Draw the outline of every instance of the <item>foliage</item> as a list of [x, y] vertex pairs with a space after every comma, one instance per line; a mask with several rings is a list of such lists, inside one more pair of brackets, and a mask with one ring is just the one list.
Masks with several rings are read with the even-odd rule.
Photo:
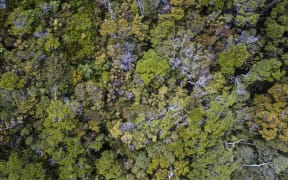
[[274, 159], [273, 160], [273, 165], [275, 169], [275, 171], [278, 175], [279, 174], [284, 171], [287, 170], [288, 166], [287, 159], [287, 157], [283, 156], [279, 156]]
[[140, 74], [140, 77], [143, 81], [145, 85], [149, 85], [152, 81], [153, 80], [158, 77], [161, 78], [162, 78], [165, 76], [169, 69], [169, 66], [167, 60], [164, 59], [157, 55], [155, 51], [151, 50], [150, 50], [146, 52], [145, 53], [142, 59], [137, 62], [136, 71], [136, 72]]
[[60, 43], [58, 39], [59, 38], [49, 37], [47, 41], [45, 42], [44, 47], [47, 52], [57, 49], [60, 45]]
[[121, 174], [120, 169], [121, 168], [120, 165], [115, 158], [113, 153], [110, 151], [105, 151], [101, 154], [101, 158], [100, 159], [96, 161], [96, 166], [97, 172], [101, 175], [102, 175], [107, 179], [115, 179], [119, 178]]
[[267, 46], [266, 44], [265, 49], [269, 54], [271, 54], [275, 57], [276, 55], [280, 53], [283, 48], [287, 47], [287, 42], [285, 38], [284, 39], [285, 33], [287, 30], [288, 26], [287, 22], [288, 16], [284, 7], [286, 7], [288, 2], [287, 1], [283, 1], [283, 2], [278, 3], [272, 10], [269, 17], [267, 17], [264, 23], [264, 28], [265, 38], [267, 42]]
[[28, 159], [23, 159], [18, 153], [14, 152], [13, 151], [9, 157], [8, 163], [7, 161], [2, 169], [0, 170], [1, 174], [5, 174], [9, 180], [22, 180], [35, 179], [39, 179], [44, 180], [45, 178], [44, 170], [41, 163], [37, 163], [29, 162]]
[[100, 35], [104, 36], [107, 35], [113, 35], [113, 33], [116, 33], [117, 29], [117, 25], [114, 21], [110, 20], [106, 20], [108, 21], [103, 22], [103, 25], [102, 23], [100, 28], [99, 32], [100, 30]]
[[257, 95], [254, 99], [254, 103], [256, 106], [255, 122], [258, 124], [261, 129], [259, 131], [262, 137], [266, 140], [272, 140], [277, 138], [281, 141], [287, 142], [287, 135], [288, 132], [287, 127], [287, 117], [286, 113], [287, 109], [287, 104], [286, 99], [288, 92], [288, 86], [285, 84], [274, 84], [268, 91], [268, 95], [269, 95], [273, 97], [273, 99], [269, 98], [269, 96], [261, 95]]
[[219, 64], [221, 68], [221, 71], [222, 73], [231, 75], [234, 73], [235, 69], [241, 67], [245, 62], [249, 56], [249, 53], [247, 52], [247, 48], [245, 44], [242, 44], [234, 46], [219, 54], [218, 61]]
[[252, 69], [252, 76], [254, 76], [255, 75], [257, 80], [265, 80], [271, 82], [275, 80], [280, 80], [280, 79], [285, 73], [286, 72], [280, 69], [281, 65], [281, 61], [280, 63], [277, 59], [270, 59], [268, 60], [263, 60], [255, 64]]
[[143, 16], [136, 15], [133, 20], [131, 29], [131, 33], [137, 37], [138, 39], [142, 41], [145, 40], [145, 36], [148, 30], [148, 25], [147, 25], [144, 23], [142, 23], [143, 19]]
[[0, 179], [117, 179], [121, 180], [174, 179], [288, 179], [287, 153], [288, 129], [287, 123], [288, 105], [287, 69], [288, 65], [287, 14], [288, 1], [244, 0], [134, 0], [62, 1], [24, 0], [0, 1]]
[[237, 7], [237, 14], [235, 20], [236, 25], [242, 28], [247, 27], [251, 27], [251, 26], [255, 27], [256, 26], [259, 19], [259, 14], [255, 13], [257, 12], [257, 10], [263, 9], [265, 5], [265, 0], [260, 0], [256, 2], [252, 0], [248, 0], [240, 1], [235, 0], [234, 2], [233, 0], [233, 5], [236, 9]]
[[94, 46], [94, 42], [96, 33], [91, 29], [95, 28], [95, 25], [89, 15], [85, 13], [81, 13], [83, 14], [76, 14], [71, 16], [68, 20], [67, 27], [65, 28], [65, 32], [63, 37], [64, 43], [66, 46], [68, 52], [76, 58], [92, 57], [95, 48]]
[[232, 152], [228, 150], [225, 150], [223, 146], [220, 145], [220, 147], [218, 146], [217, 150], [211, 150], [206, 153], [201, 157], [197, 158], [191, 165], [191, 166], [193, 170], [189, 172], [188, 177], [192, 178], [201, 179], [230, 179], [231, 174], [237, 169], [240, 168], [238, 164], [234, 162], [233, 157], [234, 159]]
[[24, 80], [19, 78], [16, 74], [10, 71], [10, 72], [3, 73], [1, 76], [0, 83], [0, 88], [3, 88], [11, 91], [11, 90], [24, 87], [25, 82]]
[[10, 27], [9, 28], [10, 33], [13, 35], [22, 37], [23, 36], [27, 34], [31, 34], [32, 32], [32, 24], [35, 20], [35, 13], [34, 11], [30, 9], [28, 10], [24, 10], [21, 8], [15, 8], [11, 14], [9, 15], [8, 20], [6, 26]]
[[165, 21], [160, 22], [155, 28], [151, 29], [150, 33], [151, 41], [154, 47], [157, 46], [161, 46], [163, 40], [168, 39], [172, 32], [174, 26], [174, 22], [169, 20], [165, 20]]
[[[170, 147], [177, 158], [183, 159], [192, 155], [197, 157], [206, 154], [210, 147], [214, 147], [220, 140], [224, 135], [225, 131], [229, 130], [233, 124], [233, 119], [231, 111], [227, 108], [235, 103], [235, 96], [227, 99], [227, 95], [225, 92], [222, 97], [217, 97], [220, 99], [210, 103], [210, 108], [204, 111], [204, 107], [201, 106], [192, 110], [189, 114], [187, 121], [189, 126], [186, 128], [181, 127], [181, 126], [177, 128], [177, 133], [180, 139], [179, 139], [171, 144]], [[225, 102], [221, 101], [225, 99]]]

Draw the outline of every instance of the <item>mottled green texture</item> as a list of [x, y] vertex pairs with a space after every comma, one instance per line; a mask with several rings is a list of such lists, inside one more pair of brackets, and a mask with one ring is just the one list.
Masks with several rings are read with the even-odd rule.
[[169, 66], [167, 60], [158, 56], [156, 52], [154, 50], [150, 50], [146, 52], [145, 51], [143, 58], [138, 61], [137, 64], [136, 68], [136, 72], [140, 74], [140, 77], [142, 81], [143, 81], [145, 85], [149, 85], [152, 81], [153, 80], [158, 78], [162, 78], [165, 76], [169, 69]]
[[21, 88], [24, 87], [25, 81], [19, 78], [15, 73], [11, 72], [6, 72], [1, 75], [0, 82], [0, 88], [3, 88], [8, 90], [12, 90], [17, 88]]
[[279, 2], [275, 7], [274, 6], [270, 14], [270, 16], [265, 19], [264, 26], [265, 39], [267, 43], [266, 47], [265, 45], [265, 50], [272, 55], [275, 56], [278, 54], [281, 54], [282, 50], [283, 50], [288, 47], [287, 38], [286, 34], [288, 30], [288, 19], [287, 8], [288, 2], [286, 1], [281, 1], [283, 2]]
[[74, 56], [76, 56], [72, 58], [78, 59], [81, 58], [91, 58], [94, 52], [95, 46], [94, 48], [94, 43], [96, 36], [96, 30], [95, 23], [93, 23], [92, 18], [88, 13], [78, 13], [80, 14], [75, 14], [68, 18], [67, 17], [68, 22], [67, 26], [65, 29], [63, 39], [65, 45], [69, 53]]
[[233, 46], [225, 51], [219, 54], [218, 59], [218, 63], [220, 64], [221, 70], [222, 73], [230, 75], [234, 74], [235, 70], [235, 68], [238, 68], [242, 66], [245, 62], [249, 56], [246, 45], [245, 44], [241, 44], [239, 45]]
[[174, 23], [174, 22], [169, 20], [165, 20], [165, 21], [159, 23], [155, 28], [151, 29], [150, 33], [151, 41], [154, 47], [164, 44], [163, 43], [163, 41], [171, 37], [171, 34], [175, 24]]
[[7, 163], [2, 165], [3, 168], [0, 168], [0, 177], [5, 174], [8, 175], [8, 180], [24, 180], [35, 179], [44, 180], [45, 178], [45, 172], [43, 168], [41, 163], [35, 163], [29, 162], [29, 159], [25, 159], [23, 158], [27, 158], [28, 153], [24, 153], [22, 154], [27, 156], [26, 157], [22, 157], [18, 154], [16, 152], [12, 152]]
[[12, 13], [9, 14], [8, 20], [6, 24], [9, 29], [10, 33], [15, 36], [20, 36], [20, 37], [28, 34], [32, 34], [32, 27], [33, 29], [32, 23], [36, 20], [36, 16], [35, 11], [31, 9], [27, 10], [25, 10], [21, 8], [15, 8]]
[[251, 75], [247, 76], [247, 81], [257, 81], [255, 80], [274, 82], [272, 81], [279, 80], [285, 74], [285, 70], [281, 70], [281, 62], [276, 59], [266, 59], [259, 62], [258, 62], [253, 66], [251, 71]]
[[115, 158], [113, 153], [110, 151], [105, 151], [101, 154], [101, 158], [100, 159], [96, 161], [96, 166], [97, 172], [101, 175], [102, 175], [107, 179], [116, 179], [120, 177], [121, 173], [120, 165]]
[[0, 0], [0, 179], [9, 180], [59, 179], [68, 180], [102, 180], [106, 179], [125, 180], [198, 180], [287, 179], [288, 175], [287, 155], [288, 129], [287, 125], [288, 113], [288, 80], [287, 76], [288, 60], [288, 18], [287, 13], [288, 1], [246, 0], [83, 0], [59, 1], [25, 0]]
[[191, 166], [193, 170], [189, 172], [188, 177], [194, 179], [198, 179], [203, 180], [207, 179], [211, 180], [216, 179], [230, 179], [232, 173], [240, 167], [237, 163], [233, 162], [234, 157], [232, 151], [227, 150], [222, 146], [224, 145], [219, 145], [218, 144], [217, 149], [211, 150], [206, 153], [202, 156], [198, 157], [196, 161], [193, 162], [190, 166]]

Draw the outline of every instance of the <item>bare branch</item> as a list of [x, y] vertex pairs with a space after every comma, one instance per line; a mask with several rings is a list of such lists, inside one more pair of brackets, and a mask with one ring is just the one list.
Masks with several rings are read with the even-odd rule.
[[142, 1], [143, 0], [137, 0], [137, 4], [140, 12], [140, 15], [143, 15], [144, 13], [144, 5]]
[[262, 167], [270, 164], [272, 163], [268, 162], [267, 163], [253, 164], [245, 164], [241, 166], [245, 167]]
[[256, 146], [254, 145], [255, 144], [244, 142], [248, 140], [241, 139], [233, 142], [229, 142], [225, 143], [226, 147], [229, 148], [233, 148], [238, 144], [242, 144], [252, 146]]
[[14, 128], [19, 124], [20, 124], [24, 123], [21, 121], [19, 122], [18, 122], [10, 126], [8, 126], [5, 128], [0, 129], [0, 133], [2, 131], [8, 130]]
[[109, 10], [110, 15], [112, 20], [115, 21], [116, 19], [114, 12], [112, 8], [112, 4], [111, 6], [110, 0], [107, 0], [108, 12]]

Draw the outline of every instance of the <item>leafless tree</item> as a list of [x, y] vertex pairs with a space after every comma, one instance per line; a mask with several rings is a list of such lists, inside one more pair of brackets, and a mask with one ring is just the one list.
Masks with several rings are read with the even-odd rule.
[[140, 15], [143, 15], [144, 13], [144, 5], [142, 0], [137, 0], [137, 4], [140, 12]]

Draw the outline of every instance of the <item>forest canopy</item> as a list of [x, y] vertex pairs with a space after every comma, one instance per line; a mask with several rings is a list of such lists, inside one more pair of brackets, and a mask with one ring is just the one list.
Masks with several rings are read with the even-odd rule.
[[144, 180], [148, 179], [163, 180], [193, 179], [197, 180], [288, 179], [288, 0], [87, 0], [0, 0], [0, 179], [8, 180], [59, 179], [91, 179]]

